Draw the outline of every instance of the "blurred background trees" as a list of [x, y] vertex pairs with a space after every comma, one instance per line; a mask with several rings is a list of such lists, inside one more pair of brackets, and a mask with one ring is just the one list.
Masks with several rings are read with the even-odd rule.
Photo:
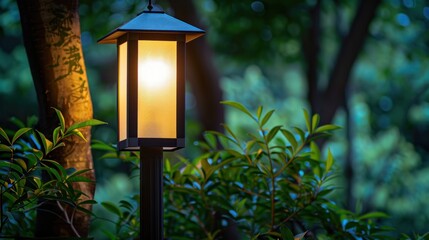
[[[217, 129], [222, 121], [226, 121], [245, 130], [247, 125], [233, 112], [224, 112], [218, 100], [228, 99], [242, 102], [251, 109], [261, 105], [277, 109], [277, 121], [293, 125], [302, 125], [301, 108], [309, 109], [320, 114], [323, 122], [331, 121], [344, 127], [328, 144], [341, 166], [339, 170], [342, 174], [337, 181], [344, 194], [338, 194], [337, 199], [350, 209], [366, 212], [375, 209], [386, 212], [392, 216], [387, 221], [401, 232], [423, 232], [429, 224], [429, 164], [428, 153], [429, 143], [426, 138], [429, 132], [429, 91], [428, 46], [429, 2], [413, 0], [351, 1], [245, 0], [241, 1], [212, 0], [156, 1], [168, 13], [207, 30], [206, 37], [189, 44], [188, 52], [187, 133], [188, 142], [185, 154], [194, 155], [193, 141], [206, 129]], [[142, 11], [146, 3], [134, 0], [97, 1], [81, 0], [79, 9], [82, 31], [82, 43], [94, 107], [94, 117], [109, 122], [109, 126], [96, 128], [93, 138], [115, 143], [116, 139], [116, 98], [116, 47], [95, 44], [97, 39]], [[22, 40], [19, 15], [15, 0], [0, 0], [0, 102], [0, 125], [6, 126], [12, 116], [23, 118], [37, 113], [36, 96]], [[98, 184], [96, 198], [117, 201], [128, 192], [138, 191], [138, 184], [129, 182], [117, 169], [121, 166], [119, 162], [106, 160], [95, 161]]]

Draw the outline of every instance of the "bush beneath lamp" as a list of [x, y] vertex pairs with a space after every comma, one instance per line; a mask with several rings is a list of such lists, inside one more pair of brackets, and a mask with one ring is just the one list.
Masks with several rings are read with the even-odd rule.
[[[345, 210], [331, 200], [331, 193], [337, 188], [330, 182], [336, 175], [334, 159], [330, 151], [323, 157], [313, 140], [329, 137], [339, 127], [332, 125], [318, 126], [319, 116], [311, 116], [304, 111], [306, 129], [294, 128], [290, 129], [283, 126], [269, 126], [269, 122], [274, 110], [264, 112], [261, 106], [256, 113], [252, 113], [238, 102], [222, 102], [238, 111], [255, 123], [254, 131], [243, 137], [238, 135], [236, 131], [225, 125], [225, 133], [213, 132], [205, 132], [203, 141], [197, 143], [203, 153], [194, 159], [189, 159], [179, 156], [178, 161], [166, 159], [164, 173], [164, 226], [166, 239], [281, 239], [285, 240], [306, 239], [396, 239], [389, 236], [397, 234], [391, 228], [379, 226], [376, 221], [381, 218], [387, 218], [386, 214], [379, 212], [360, 214]], [[111, 238], [130, 239], [137, 236], [139, 227], [138, 222], [139, 216], [132, 213], [138, 213], [138, 196], [134, 196], [127, 200], [121, 200], [119, 205], [109, 202], [102, 203], [106, 210], [116, 215], [115, 232], [105, 231]], [[120, 157], [137, 168], [139, 157], [132, 153], [120, 153]], [[98, 141], [94, 146], [101, 150], [110, 148], [109, 158], [117, 153], [114, 148]], [[429, 234], [411, 237], [402, 234], [401, 239], [426, 239]]]
[[[378, 226], [375, 219], [388, 217], [384, 213], [376, 212], [359, 214], [344, 210], [331, 199], [329, 194], [336, 190], [330, 181], [335, 176], [333, 155], [329, 152], [323, 157], [313, 140], [327, 137], [339, 127], [332, 125], [318, 126], [318, 116], [310, 116], [304, 111], [306, 129], [294, 128], [290, 129], [283, 126], [269, 127], [269, 121], [274, 111], [264, 112], [262, 106], [253, 114], [239, 103], [231, 102], [223, 103], [236, 109], [255, 123], [255, 130], [243, 138], [225, 124], [225, 133], [207, 132], [199, 145], [204, 154], [192, 160], [178, 157], [179, 161], [166, 160], [164, 174], [165, 235], [167, 239], [317, 239], [395, 239], [388, 236], [396, 233], [391, 228]], [[61, 124], [53, 134], [57, 138], [54, 142], [18, 122], [21, 128], [15, 132], [0, 131], [1, 139], [0, 151], [2, 158], [0, 175], [3, 187], [6, 179], [20, 178], [14, 172], [25, 173], [27, 177], [34, 185], [13, 184], [10, 188], [2, 187], [2, 226], [0, 236], [23, 236], [31, 238], [35, 217], [35, 206], [40, 198], [53, 198], [80, 211], [85, 211], [81, 206], [87, 204], [101, 205], [106, 211], [111, 213], [116, 217], [108, 220], [94, 216], [94, 224], [99, 223], [114, 222], [114, 228], [104, 229], [104, 233], [108, 239], [133, 239], [138, 236], [139, 222], [139, 196], [136, 195], [127, 200], [120, 200], [119, 205], [109, 202], [97, 203], [93, 201], [82, 202], [78, 200], [79, 192], [69, 187], [73, 181], [88, 181], [80, 176], [85, 170], [77, 172], [56, 165], [52, 168], [42, 168], [38, 170], [48, 171], [66, 184], [49, 184], [35, 175], [37, 168], [48, 161], [43, 158], [52, 150], [60, 151], [64, 139], [71, 135], [79, 135], [78, 129], [85, 126], [102, 124], [104, 122], [93, 120], [75, 125], [66, 130], [62, 124], [60, 111], [56, 111]], [[104, 157], [121, 159], [138, 170], [139, 161], [138, 152], [118, 152], [112, 145], [94, 140], [93, 149], [105, 151]], [[411, 236], [402, 235], [400, 239], [427, 239], [429, 234]], [[22, 160], [6, 163], [11, 157], [11, 151]], [[62, 192], [69, 193], [65, 195], [54, 195]], [[21, 205], [27, 208], [12, 207]], [[35, 125], [34, 121], [26, 125]]]

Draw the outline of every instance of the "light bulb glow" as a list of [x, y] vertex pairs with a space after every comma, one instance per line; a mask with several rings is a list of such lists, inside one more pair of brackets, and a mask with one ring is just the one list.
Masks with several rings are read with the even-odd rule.
[[177, 43], [174, 41], [139, 41], [138, 44], [138, 138], [177, 138], [177, 118], [176, 114], [177, 104], [177, 84], [176, 80], [177, 76], [176, 72], [177, 66]]
[[150, 89], [156, 89], [164, 87], [169, 84], [172, 84], [168, 82], [174, 80], [171, 76], [172, 71], [170, 66], [162, 59], [148, 59], [138, 64], [140, 65], [138, 67], [139, 79], [144, 87]]

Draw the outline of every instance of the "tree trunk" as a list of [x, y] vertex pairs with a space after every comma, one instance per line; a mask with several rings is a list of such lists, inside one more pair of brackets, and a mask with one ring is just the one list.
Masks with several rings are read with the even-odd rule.
[[[187, 77], [191, 85], [192, 90], [196, 98], [196, 103], [198, 112], [198, 116], [203, 125], [203, 130], [210, 130], [223, 131], [223, 130], [220, 124], [224, 122], [224, 109], [220, 102], [222, 100], [222, 91], [220, 87], [220, 77], [213, 61], [214, 57], [210, 47], [206, 39], [203, 37], [190, 42], [187, 46], [187, 60], [188, 62]], [[179, 1], [169, 0], [170, 5], [174, 11], [175, 17], [200, 28], [205, 29], [200, 21], [194, 4], [192, 0], [183, 0]]]
[[[347, 122], [347, 132], [348, 146], [346, 158], [344, 164], [344, 171], [346, 183], [345, 196], [346, 204], [349, 209], [353, 207], [355, 201], [353, 197], [353, 180], [354, 176], [353, 159], [351, 154], [352, 148], [350, 122], [350, 113], [347, 107], [347, 97], [346, 93], [350, 80], [350, 74], [357, 58], [364, 45], [365, 40], [368, 35], [368, 31], [370, 24], [375, 17], [376, 11], [382, 0], [376, 0], [372, 1], [361, 1], [355, 15], [350, 27], [348, 33], [344, 38], [340, 47], [330, 74], [327, 89], [321, 89], [318, 85], [318, 61], [320, 58], [320, 17], [321, 1], [317, 1], [314, 7], [310, 8], [311, 25], [308, 33], [303, 42], [304, 55], [306, 59], [308, 91], [307, 98], [312, 108], [312, 112], [320, 114], [320, 124], [326, 124], [332, 122], [334, 116], [339, 107], [345, 107]], [[323, 147], [325, 140], [318, 141], [319, 147]]]
[[321, 93], [321, 101], [319, 106], [320, 110], [320, 123], [323, 124], [330, 123], [335, 115], [336, 111], [339, 107], [344, 105], [345, 94], [350, 78], [350, 74], [353, 68], [355, 62], [364, 45], [365, 40], [368, 35], [370, 24], [374, 18], [377, 10], [382, 0], [374, 0], [372, 1], [361, 1], [358, 8], [355, 16], [352, 22], [348, 33], [343, 41], [335, 60], [334, 65], [330, 74], [327, 89]]
[[[92, 118], [93, 112], [83, 55], [80, 34], [80, 26], [77, 0], [18, 0], [18, 3], [25, 46], [38, 99], [39, 107], [39, 128], [49, 137], [52, 129], [59, 125], [54, 111], [51, 106], [61, 110], [65, 118], [66, 128], [74, 123], [84, 121]], [[67, 222], [47, 211], [54, 211], [64, 219], [66, 212], [61, 210], [55, 201], [38, 210], [36, 225], [36, 236], [43, 237], [76, 236], [87, 236], [89, 227], [89, 216], [81, 212], [76, 213], [73, 220]], [[88, 127], [81, 131], [88, 141], [86, 142], [77, 137], [73, 137], [68, 140], [65, 147], [58, 149], [50, 156], [66, 168], [74, 168], [78, 170], [93, 168], [92, 157], [90, 147], [90, 128]], [[92, 199], [95, 191], [95, 183], [78, 183], [74, 187], [82, 192]], [[85, 177], [95, 180], [94, 172], [90, 170]], [[69, 211], [68, 216], [73, 216]]]

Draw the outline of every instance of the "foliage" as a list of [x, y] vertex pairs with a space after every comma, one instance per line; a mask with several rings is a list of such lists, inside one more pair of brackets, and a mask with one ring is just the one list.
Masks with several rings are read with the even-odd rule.
[[[330, 193], [336, 190], [331, 181], [335, 177], [333, 155], [329, 150], [324, 158], [317, 146], [316, 140], [330, 136], [332, 131], [340, 128], [334, 125], [318, 126], [318, 114], [311, 116], [304, 110], [306, 129], [295, 127], [291, 129], [279, 125], [270, 127], [270, 122], [275, 110], [264, 112], [260, 106], [255, 114], [239, 103], [227, 101], [223, 103], [236, 109], [254, 122], [255, 131], [241, 137], [227, 125], [224, 125], [226, 134], [218, 132], [206, 132], [203, 141], [197, 143], [204, 153], [191, 161], [179, 155], [178, 160], [166, 159], [164, 171], [164, 198], [165, 218], [164, 225], [166, 237], [170, 239], [314, 239], [389, 239], [388, 234], [392, 229], [385, 227], [381, 227], [376, 223], [376, 219], [387, 218], [386, 214], [379, 212], [371, 212], [363, 214], [354, 213], [343, 209], [332, 200]], [[127, 201], [121, 201], [119, 205], [109, 202], [102, 202], [103, 207], [114, 215], [115, 231], [104, 229], [104, 233], [111, 239], [130, 239], [137, 234], [138, 195]], [[128, 153], [124, 155], [105, 143], [97, 141], [93, 145], [96, 149], [107, 151], [102, 158], [121, 158], [135, 165], [137, 153]]]
[[360, 238], [377, 239], [384, 230], [375, 225], [372, 219], [386, 216], [380, 213], [370, 213], [360, 216], [342, 209], [329, 199], [329, 194], [335, 189], [329, 182], [335, 176], [332, 169], [334, 160], [330, 150], [324, 159], [315, 141], [328, 135], [339, 127], [332, 125], [318, 126], [319, 119], [318, 115], [311, 116], [304, 110], [306, 130], [296, 127], [290, 130], [282, 126], [269, 127], [268, 123], [274, 111], [264, 112], [261, 106], [254, 115], [241, 104], [234, 102], [223, 102], [233, 107], [254, 121], [256, 130], [245, 137], [238, 136], [228, 125], [224, 125], [226, 134], [215, 132], [206, 132], [204, 141], [199, 143], [200, 147], [205, 150], [204, 154], [192, 161], [182, 160], [186, 166], [182, 169], [180, 162], [172, 165], [167, 159], [165, 172], [166, 198], [166, 234], [173, 239], [184, 236], [190, 239], [220, 239], [236, 236], [246, 239], [292, 239], [293, 234], [298, 239], [314, 236], [320, 238], [349, 239]]
[[[28, 127], [24, 127], [24, 123], [14, 119], [22, 127], [14, 132], [0, 128], [0, 164], [1, 206], [0, 213], [1, 217], [0, 236], [31, 236], [33, 231], [34, 217], [37, 208], [52, 201], [62, 210], [61, 214], [50, 212], [63, 220], [73, 228], [73, 216], [76, 211], [82, 211], [90, 215], [91, 213], [83, 207], [88, 204], [94, 204], [95, 200], [82, 200], [82, 192], [73, 187], [73, 183], [80, 182], [90, 182], [91, 180], [81, 175], [91, 169], [76, 170], [72, 169], [66, 169], [51, 158], [51, 153], [60, 150], [65, 144], [65, 139], [75, 136], [85, 139], [79, 129], [85, 127], [103, 124], [105, 123], [94, 119], [74, 124], [66, 128], [63, 115], [58, 109], [54, 109], [59, 120], [59, 126], [52, 131], [52, 138], [48, 139], [42, 132]], [[47, 179], [41, 178], [42, 173], [46, 173], [51, 178]], [[67, 213], [66, 208], [73, 209], [71, 215]]]
[[[280, 125], [269, 126], [275, 110], [266, 111], [260, 106], [254, 114], [238, 102], [224, 101], [226, 105], [230, 106], [254, 122], [254, 131], [242, 136], [225, 124], [225, 133], [209, 131], [197, 145], [204, 153], [191, 161], [179, 155], [178, 160], [166, 159], [164, 177], [165, 235], [170, 239], [354, 239], [390, 239], [391, 228], [379, 226], [375, 220], [388, 217], [379, 211], [360, 214], [343, 209], [331, 199], [331, 194], [335, 189], [333, 182], [335, 165], [333, 155], [329, 150], [323, 155], [317, 147], [317, 140], [328, 137], [338, 127], [334, 125], [319, 126], [318, 114], [311, 116], [304, 110], [305, 128], [294, 127], [290, 129]], [[52, 141], [39, 131], [24, 126], [22, 122], [14, 120], [21, 128], [12, 134], [0, 129], [1, 175], [1, 236], [12, 237], [20, 236], [24, 233], [31, 237], [34, 220], [35, 209], [49, 201], [55, 201], [63, 210], [61, 218], [73, 227], [73, 214], [68, 216], [65, 207], [91, 214], [97, 221], [113, 223], [114, 228], [103, 229], [104, 235], [111, 239], [135, 239], [139, 233], [139, 194], [117, 203], [103, 201], [99, 205], [112, 214], [113, 218], [102, 218], [87, 211], [82, 205], [98, 203], [93, 200], [81, 200], [82, 193], [73, 187], [73, 182], [86, 182], [90, 180], [82, 176], [88, 169], [83, 170], [65, 169], [49, 157], [51, 152], [61, 150], [66, 138], [72, 136], [83, 137], [78, 128], [103, 124], [97, 120], [89, 120], [66, 128], [61, 112], [55, 109], [60, 123], [52, 132]], [[139, 166], [139, 152], [118, 152], [114, 146], [95, 140], [92, 145], [93, 149], [103, 151], [102, 159], [120, 159], [131, 166], [131, 177], [135, 177], [134, 172]], [[428, 234], [410, 236], [403, 234], [400, 239], [427, 239]], [[50, 180], [40, 179], [43, 171], [51, 176]]]

